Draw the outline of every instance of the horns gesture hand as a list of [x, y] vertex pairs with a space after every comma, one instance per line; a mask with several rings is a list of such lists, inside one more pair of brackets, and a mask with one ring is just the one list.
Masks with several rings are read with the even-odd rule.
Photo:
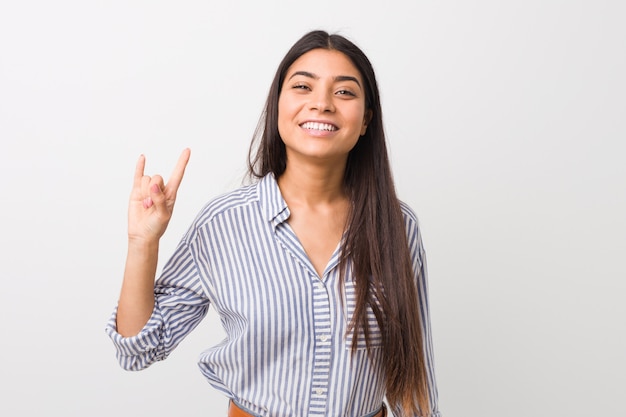
[[140, 156], [136, 166], [132, 191], [129, 204], [128, 223], [128, 229], [129, 239], [134, 240], [157, 241], [164, 233], [172, 215], [178, 189], [182, 180], [190, 155], [190, 149], [185, 149], [181, 154], [167, 184], [160, 175], [148, 176], [144, 174], [146, 159], [144, 155]]

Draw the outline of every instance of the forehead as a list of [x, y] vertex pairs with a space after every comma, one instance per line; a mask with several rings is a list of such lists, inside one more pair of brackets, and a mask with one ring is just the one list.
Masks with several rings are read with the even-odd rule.
[[323, 49], [314, 49], [302, 55], [287, 69], [285, 79], [287, 79], [294, 73], [298, 71], [305, 71], [314, 74], [319, 77], [354, 76], [361, 82], [362, 81], [360, 72], [348, 57], [340, 51]]

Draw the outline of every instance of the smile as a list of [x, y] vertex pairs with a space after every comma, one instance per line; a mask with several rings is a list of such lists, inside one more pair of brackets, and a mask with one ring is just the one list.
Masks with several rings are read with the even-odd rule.
[[335, 126], [331, 124], [326, 123], [310, 122], [306, 122], [302, 124], [299, 126], [305, 129], [313, 130], [326, 131], [335, 131], [339, 129]]

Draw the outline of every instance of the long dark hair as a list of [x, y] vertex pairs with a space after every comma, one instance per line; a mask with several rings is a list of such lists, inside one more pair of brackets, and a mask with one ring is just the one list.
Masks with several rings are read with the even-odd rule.
[[387, 399], [392, 408], [408, 415], [429, 412], [429, 400], [417, 290], [399, 201], [396, 195], [386, 146], [379, 93], [372, 65], [364, 53], [354, 44], [342, 36], [321, 31], [311, 31], [295, 43], [280, 63], [270, 89], [265, 108], [250, 148], [249, 159], [249, 175], [259, 178], [272, 172], [278, 179], [285, 170], [287, 161], [286, 150], [278, 130], [278, 103], [282, 85], [288, 69], [300, 56], [314, 49], [336, 50], [346, 55], [360, 72], [365, 90], [365, 107], [373, 114], [366, 131], [348, 155], [344, 178], [344, 185], [352, 204], [348, 219], [340, 269], [344, 272], [348, 262], [352, 262], [356, 283], [356, 307], [348, 331], [354, 333], [352, 349], [356, 350], [359, 331], [365, 334], [368, 350], [370, 346], [367, 316], [369, 307], [375, 314], [383, 335], [382, 347]]

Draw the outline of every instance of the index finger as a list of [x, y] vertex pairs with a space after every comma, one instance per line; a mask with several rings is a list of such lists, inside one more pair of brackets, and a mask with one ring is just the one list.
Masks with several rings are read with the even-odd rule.
[[145, 162], [145, 155], [141, 154], [137, 162], [135, 170], [134, 179], [134, 186], [137, 188], [141, 186], [142, 177], [144, 176]]
[[182, 181], [186, 166], [189, 160], [190, 156], [190, 149], [186, 148], [182, 152], [172, 173], [167, 183], [166, 188], [170, 191], [176, 193]]

